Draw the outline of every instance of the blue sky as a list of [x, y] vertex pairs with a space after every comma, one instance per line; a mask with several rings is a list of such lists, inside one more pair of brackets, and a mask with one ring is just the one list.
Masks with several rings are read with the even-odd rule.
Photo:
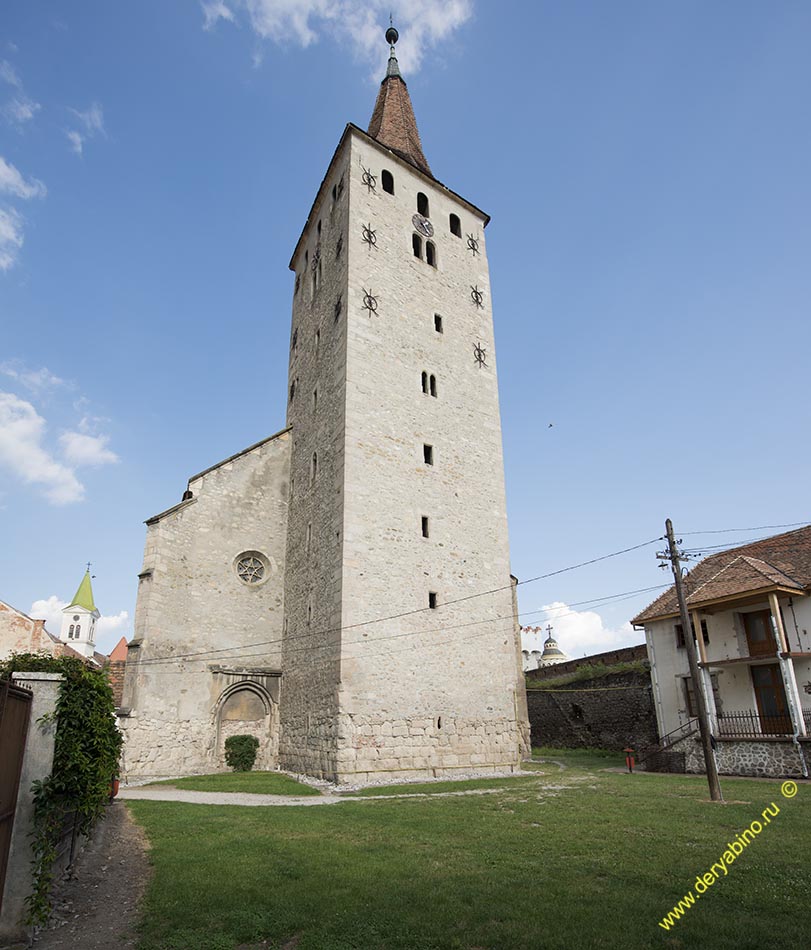
[[[806, 2], [746, 0], [530, 3], [229, 0], [111, 4], [104, 1], [6, 0], [0, 14], [0, 600], [45, 614], [73, 594], [87, 560], [93, 561], [97, 602], [107, 618], [101, 648], [130, 632], [146, 518], [178, 501], [189, 476], [283, 426], [292, 275], [286, 265], [344, 123], [367, 125], [388, 52], [382, 37], [391, 6], [402, 37], [399, 49], [428, 159], [438, 178], [493, 215], [488, 238], [498, 350], [513, 571], [530, 578], [659, 536], [669, 515], [682, 533], [808, 521], [809, 405], [806, 387], [811, 279], [811, 134], [807, 118], [811, 8]], [[655, 592], [589, 610], [587, 606], [528, 612], [664, 583], [651, 547], [520, 589], [526, 624], [553, 622], [562, 648], [573, 655], [640, 640], [623, 625]], [[771, 531], [689, 536], [696, 546], [772, 534]]]

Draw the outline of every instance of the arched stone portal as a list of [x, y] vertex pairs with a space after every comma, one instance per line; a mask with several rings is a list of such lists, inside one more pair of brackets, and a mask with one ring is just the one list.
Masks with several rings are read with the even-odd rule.
[[229, 736], [246, 734], [255, 736], [259, 741], [255, 769], [273, 769], [277, 767], [278, 745], [278, 717], [276, 705], [263, 687], [255, 682], [244, 680], [233, 684], [223, 691], [218, 700], [215, 711], [216, 729], [216, 764], [220, 767], [225, 767], [225, 741]]

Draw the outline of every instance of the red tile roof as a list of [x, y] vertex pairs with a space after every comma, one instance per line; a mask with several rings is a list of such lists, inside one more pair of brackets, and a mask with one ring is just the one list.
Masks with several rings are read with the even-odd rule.
[[[803, 594], [811, 594], [811, 525], [796, 530], [767, 538], [707, 557], [690, 570], [685, 582], [687, 606], [697, 606], [730, 597], [780, 588]], [[673, 586], [632, 620], [633, 624], [640, 625], [662, 618], [678, 615], [679, 610]]]
[[382, 82], [370, 122], [368, 130], [370, 136], [420, 170], [433, 177], [431, 170], [423, 153], [415, 116], [406, 83], [399, 75], [387, 75]]

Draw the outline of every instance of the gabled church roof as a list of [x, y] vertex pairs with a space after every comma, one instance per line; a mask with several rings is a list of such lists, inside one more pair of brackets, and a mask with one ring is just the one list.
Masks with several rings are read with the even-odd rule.
[[368, 134], [377, 141], [428, 175], [433, 176], [423, 152], [414, 112], [406, 84], [400, 73], [394, 45], [399, 37], [397, 31], [392, 27], [386, 32], [386, 38], [390, 45], [390, 55], [386, 75], [382, 82], [368, 129]]
[[92, 612], [97, 609], [94, 602], [90, 574], [88, 569], [85, 574], [69, 607], [77, 606], [88, 610]]

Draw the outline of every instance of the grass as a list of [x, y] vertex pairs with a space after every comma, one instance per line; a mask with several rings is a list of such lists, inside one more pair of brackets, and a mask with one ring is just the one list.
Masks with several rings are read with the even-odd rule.
[[574, 749], [550, 747], [537, 747], [532, 750], [532, 763], [549, 761], [562, 763], [566, 768], [587, 769], [602, 769], [616, 767], [625, 768], [625, 753], [621, 751], [615, 751], [587, 748], [580, 748]]
[[186, 790], [218, 792], [246, 792], [255, 794], [304, 796], [321, 794], [319, 790], [302, 783], [283, 773], [267, 771], [252, 771], [248, 772], [227, 772], [194, 776], [149, 783], [153, 785], [165, 785]]
[[[803, 785], [792, 801], [780, 796], [780, 781], [723, 780], [725, 794], [737, 803], [710, 805], [705, 781], [698, 777], [600, 772], [603, 756], [577, 750], [581, 763], [589, 753], [597, 766], [574, 765], [512, 782], [492, 794], [341, 802], [338, 806], [258, 808], [136, 801], [127, 804], [149, 836], [154, 873], [145, 901], [139, 950], [257, 950], [261, 947], [306, 950], [621, 950], [758, 950], [807, 945], [808, 921], [805, 909], [811, 879], [806, 846], [811, 837], [811, 785]], [[773, 801], [781, 810], [714, 887], [667, 933], [657, 924], [733, 841]]]
[[527, 689], [549, 689], [585, 680], [596, 679], [632, 672], [649, 674], [649, 663], [645, 660], [634, 661], [617, 663], [612, 665], [596, 664], [586, 664], [571, 672], [548, 678], [536, 678], [529, 675], [525, 677]]

